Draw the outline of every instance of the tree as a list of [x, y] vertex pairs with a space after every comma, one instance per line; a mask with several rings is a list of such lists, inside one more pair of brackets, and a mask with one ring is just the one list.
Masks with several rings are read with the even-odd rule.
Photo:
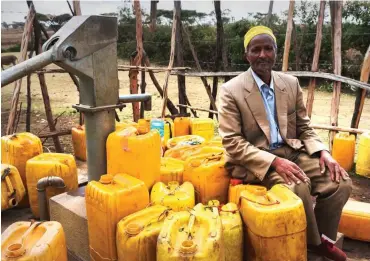
[[1, 23], [2, 27], [3, 28], [8, 29], [9, 27], [9, 25], [4, 21]]

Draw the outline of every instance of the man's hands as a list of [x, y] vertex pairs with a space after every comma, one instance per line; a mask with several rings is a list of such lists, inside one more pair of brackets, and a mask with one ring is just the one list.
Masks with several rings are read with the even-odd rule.
[[287, 184], [291, 185], [292, 182], [299, 184], [302, 182], [306, 182], [310, 180], [309, 179], [303, 171], [303, 170], [299, 168], [296, 164], [286, 159], [282, 158], [276, 157], [270, 166], [274, 167], [275, 171], [284, 179]]
[[348, 173], [334, 160], [328, 151], [323, 150], [323, 151], [319, 152], [321, 153], [320, 158], [320, 168], [322, 175], [325, 171], [325, 166], [327, 166], [329, 170], [331, 179], [334, 183], [335, 180], [338, 184], [342, 176], [343, 180], [347, 180], [349, 177]]

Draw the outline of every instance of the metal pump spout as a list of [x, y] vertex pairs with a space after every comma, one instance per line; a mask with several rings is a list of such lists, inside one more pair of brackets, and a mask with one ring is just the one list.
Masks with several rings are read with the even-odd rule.
[[106, 174], [106, 140], [109, 134], [115, 130], [115, 116], [114, 109], [124, 107], [124, 103], [143, 102], [146, 110], [151, 110], [151, 96], [147, 94], [138, 94], [131, 97], [127, 96], [119, 97], [119, 89], [117, 61], [117, 29], [118, 25], [116, 17], [100, 16], [75, 16], [69, 21], [43, 45], [43, 53], [2, 72], [1, 84], [3, 86], [49, 64], [54, 63], [79, 77], [80, 99], [79, 104], [72, 106], [84, 113], [87, 149], [88, 180], [99, 180], [101, 175]]

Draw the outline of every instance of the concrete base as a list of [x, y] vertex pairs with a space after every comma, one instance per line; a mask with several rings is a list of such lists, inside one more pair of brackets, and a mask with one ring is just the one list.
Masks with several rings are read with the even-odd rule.
[[85, 199], [85, 187], [81, 187], [76, 190], [64, 193], [51, 198], [49, 203], [50, 209], [50, 218], [51, 220], [60, 222], [63, 227], [65, 233], [69, 259], [71, 260], [86, 261], [90, 260], [89, 251], [88, 232]]
[[[324, 257], [319, 256], [311, 252], [308, 252], [308, 261], [329, 261], [331, 260]], [[341, 233], [337, 233], [337, 239], [335, 245], [337, 247], [340, 249], [344, 248], [343, 247], [344, 235]]]

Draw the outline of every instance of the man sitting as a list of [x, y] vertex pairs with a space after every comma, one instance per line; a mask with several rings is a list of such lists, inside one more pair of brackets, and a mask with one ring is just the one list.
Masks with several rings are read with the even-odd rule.
[[[347, 201], [351, 192], [351, 181], [347, 173], [331, 156], [313, 129], [309, 127], [310, 121], [303, 100], [302, 91], [297, 78], [280, 72], [271, 71], [276, 59], [277, 48], [276, 39], [271, 30], [263, 26], [257, 26], [250, 29], [246, 34], [244, 40], [245, 53], [244, 57], [250, 64], [251, 68], [224, 84], [221, 88], [219, 102], [219, 130], [227, 156], [226, 168], [234, 179], [242, 179], [244, 183], [255, 184], [259, 183], [269, 188], [276, 184], [284, 183], [302, 199], [307, 219], [307, 240], [309, 249], [332, 260], [346, 260], [345, 253], [333, 245], [336, 239], [338, 226], [343, 206]], [[317, 196], [317, 202], [314, 210], [311, 195]]]

